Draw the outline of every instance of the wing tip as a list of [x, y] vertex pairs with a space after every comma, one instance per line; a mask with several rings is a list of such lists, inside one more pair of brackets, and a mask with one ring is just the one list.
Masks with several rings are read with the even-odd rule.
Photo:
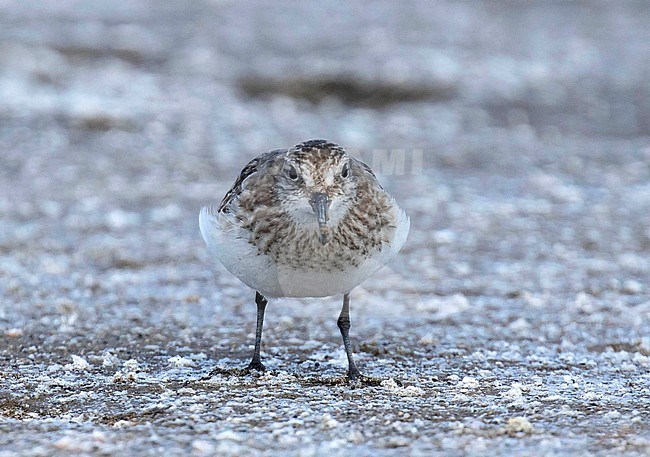
[[202, 207], [199, 214], [199, 227], [202, 235], [204, 239], [204, 241], [208, 242], [210, 227], [215, 225], [215, 217], [212, 205], [207, 205]]
[[404, 209], [398, 206], [397, 205], [398, 213], [398, 217], [396, 231], [394, 240], [396, 253], [400, 251], [406, 242], [407, 241], [411, 226], [411, 219]]

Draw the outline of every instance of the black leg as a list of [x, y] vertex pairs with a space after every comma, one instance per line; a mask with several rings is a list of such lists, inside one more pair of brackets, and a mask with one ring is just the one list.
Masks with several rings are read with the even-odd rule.
[[339, 328], [342, 336], [345, 349], [348, 360], [349, 367], [347, 375], [349, 380], [357, 380], [361, 375], [354, 362], [351, 347], [349, 335], [350, 324], [349, 301], [349, 293], [344, 295], [343, 302], [343, 306], [337, 322]]
[[265, 309], [268, 302], [266, 298], [258, 292], [256, 292], [255, 300], [257, 307], [257, 316], [256, 333], [254, 354], [252, 360], [248, 366], [248, 369], [253, 369], [264, 372], [265, 368], [261, 361], [261, 357], [260, 357], [262, 333]]

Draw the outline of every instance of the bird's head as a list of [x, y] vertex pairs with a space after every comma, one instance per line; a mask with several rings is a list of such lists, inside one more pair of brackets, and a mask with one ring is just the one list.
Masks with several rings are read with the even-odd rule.
[[317, 226], [320, 240], [323, 245], [329, 241], [331, 228], [343, 218], [355, 200], [357, 187], [355, 179], [355, 164], [341, 147], [325, 140], [311, 140], [297, 145], [287, 151], [283, 161], [279, 165], [276, 181], [278, 196], [284, 209], [296, 224]]

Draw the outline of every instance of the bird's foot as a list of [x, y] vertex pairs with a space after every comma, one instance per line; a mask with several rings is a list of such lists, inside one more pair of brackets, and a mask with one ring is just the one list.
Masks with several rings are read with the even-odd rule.
[[252, 361], [249, 365], [244, 368], [226, 368], [216, 367], [213, 369], [206, 375], [201, 378], [201, 380], [208, 380], [215, 376], [224, 376], [228, 377], [235, 376], [243, 376], [248, 375], [253, 373], [251, 372], [257, 372], [261, 373], [266, 371], [265, 367], [262, 363], [258, 361], [256, 362]]
[[347, 374], [347, 383], [352, 386], [359, 386], [363, 387], [370, 386], [377, 386], [381, 384], [381, 379], [369, 377], [361, 374], [358, 370], [349, 370]]
[[260, 372], [264, 372], [266, 371], [266, 367], [258, 360], [254, 360], [249, 363], [249, 365], [243, 370], [247, 373], [249, 373], [254, 370]]
[[241, 375], [242, 370], [236, 368], [230, 369], [218, 367], [215, 367], [206, 375], [201, 378], [202, 381], [208, 380], [215, 376], [234, 376]]

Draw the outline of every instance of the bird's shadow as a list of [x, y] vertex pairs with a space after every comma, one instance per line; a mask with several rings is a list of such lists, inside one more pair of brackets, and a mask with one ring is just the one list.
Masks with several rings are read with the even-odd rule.
[[[351, 379], [346, 376], [331, 377], [309, 376], [305, 376], [295, 373], [291, 373], [274, 370], [269, 370], [261, 371], [247, 367], [239, 368], [230, 368], [216, 367], [207, 374], [198, 379], [198, 381], [208, 381], [215, 377], [236, 378], [260, 378], [268, 376], [272, 377], [289, 374], [295, 378], [304, 387], [333, 386], [349, 386], [350, 388], [373, 387], [381, 385], [382, 379], [362, 375], [356, 378]], [[402, 385], [399, 381], [397, 385]]]

